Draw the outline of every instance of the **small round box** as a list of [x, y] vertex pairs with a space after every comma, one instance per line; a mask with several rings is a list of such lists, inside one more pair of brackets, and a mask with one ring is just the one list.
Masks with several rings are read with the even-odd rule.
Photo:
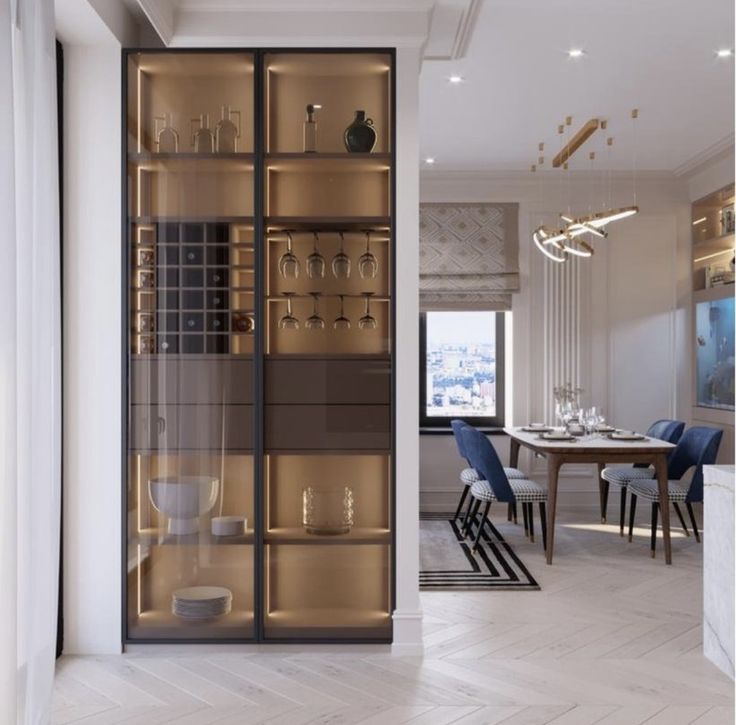
[[211, 531], [214, 536], [235, 536], [244, 534], [247, 524], [247, 518], [240, 516], [221, 516], [211, 518]]

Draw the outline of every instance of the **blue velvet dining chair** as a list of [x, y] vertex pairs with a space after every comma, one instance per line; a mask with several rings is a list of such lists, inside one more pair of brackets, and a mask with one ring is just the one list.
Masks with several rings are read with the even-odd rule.
[[[453, 419], [451, 425], [458, 452], [460, 456], [467, 463], [467, 467], [462, 470], [460, 474], [460, 481], [463, 487], [460, 499], [454, 515], [453, 520], [457, 520], [461, 513], [463, 505], [467, 497], [472, 484], [480, 479], [479, 475], [470, 463], [464, 440], [461, 432], [464, 427], [474, 428], [464, 421], [459, 419]], [[526, 477], [523, 472], [516, 468], [510, 467], [503, 468], [508, 478], [517, 478], [522, 479]], [[467, 518], [467, 512], [466, 517], [463, 521], [463, 524]]]
[[480, 476], [480, 480], [474, 482], [471, 486], [471, 503], [463, 530], [465, 537], [470, 533], [473, 522], [479, 511], [481, 504], [485, 504], [471, 550], [476, 551], [486, 523], [491, 504], [495, 501], [511, 504], [518, 502], [522, 504], [525, 531], [534, 542], [533, 513], [533, 503], [538, 501], [542, 531], [543, 545], [546, 550], [546, 513], [547, 487], [525, 478], [509, 478], [492, 444], [486, 436], [469, 425], [461, 429], [465, 449], [472, 466]]
[[[680, 439], [668, 463], [668, 486], [669, 500], [674, 503], [684, 502], [688, 511], [696, 540], [701, 542], [692, 505], [693, 502], [703, 502], [703, 466], [714, 464], [723, 433], [721, 429], [703, 426], [698, 426], [687, 429]], [[652, 503], [651, 518], [651, 556], [655, 557], [657, 523], [659, 504], [659, 492], [657, 479], [653, 478], [633, 480], [628, 485], [631, 497], [628, 538], [632, 542], [636, 506], [638, 496], [648, 500]], [[682, 480], [686, 473], [694, 467], [693, 474], [689, 481]]]
[[[655, 475], [654, 468], [646, 464], [639, 463], [627, 466], [609, 466], [600, 471], [599, 480], [601, 515], [602, 524], [606, 522], [609, 487], [609, 483], [620, 488], [620, 535], [624, 536], [626, 501], [627, 488], [632, 481], [642, 479], [652, 479]], [[675, 444], [679, 441], [685, 426], [683, 422], [675, 420], [662, 419], [654, 422], [646, 432], [647, 437], [658, 439]], [[687, 529], [680, 508], [675, 502], [674, 508], [687, 535]], [[674, 454], [674, 449], [670, 456]]]

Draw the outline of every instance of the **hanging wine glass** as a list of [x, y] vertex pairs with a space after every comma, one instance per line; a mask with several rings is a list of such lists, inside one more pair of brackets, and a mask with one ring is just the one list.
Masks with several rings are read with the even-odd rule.
[[372, 279], [376, 277], [378, 270], [378, 262], [375, 256], [370, 250], [370, 230], [366, 230], [366, 249], [359, 259], [358, 265], [360, 277], [364, 279]]
[[312, 330], [319, 330], [324, 329], [325, 325], [324, 319], [320, 315], [318, 309], [318, 300], [320, 296], [319, 293], [314, 292], [309, 294], [311, 294], [313, 299], [313, 311], [311, 316], [306, 319], [305, 327]]
[[280, 318], [278, 325], [280, 329], [286, 329], [295, 330], [299, 328], [299, 321], [292, 313], [292, 298], [294, 294], [293, 292], [284, 292], [283, 295], [286, 299], [287, 305], [287, 310], [285, 315]]
[[344, 314], [344, 296], [339, 294], [340, 304], [340, 311], [339, 315], [335, 319], [333, 324], [334, 330], [346, 330], [350, 329], [351, 325], [350, 321]]
[[340, 251], [333, 257], [332, 264], [332, 270], [335, 277], [339, 279], [346, 279], [350, 277], [351, 263], [350, 259], [344, 251], [344, 233], [339, 231], [340, 241]]
[[287, 250], [281, 257], [279, 260], [279, 269], [280, 273], [284, 278], [291, 279], [295, 279], [299, 276], [300, 266], [299, 261], [292, 249], [292, 236], [290, 232], [286, 232], [287, 236]]
[[307, 257], [306, 264], [306, 268], [308, 277], [314, 279], [320, 279], [325, 277], [325, 260], [318, 249], [318, 233], [313, 231], [314, 245], [313, 252]]
[[360, 329], [368, 330], [377, 328], [377, 322], [370, 312], [370, 300], [373, 294], [371, 291], [363, 294], [365, 301], [365, 311], [363, 316], [359, 320], [358, 324]]

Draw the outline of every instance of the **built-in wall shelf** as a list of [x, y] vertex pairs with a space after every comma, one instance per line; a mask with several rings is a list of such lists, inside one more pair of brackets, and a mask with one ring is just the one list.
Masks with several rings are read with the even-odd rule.
[[265, 542], [269, 544], [314, 545], [320, 546], [343, 545], [389, 544], [391, 540], [391, 533], [388, 529], [372, 528], [354, 528], [347, 533], [335, 535], [317, 535], [306, 532], [303, 528], [277, 528], [266, 531]]

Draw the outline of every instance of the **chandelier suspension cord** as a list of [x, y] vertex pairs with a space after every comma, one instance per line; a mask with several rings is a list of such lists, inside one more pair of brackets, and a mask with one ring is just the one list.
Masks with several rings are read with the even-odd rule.
[[632, 178], [633, 192], [633, 205], [637, 206], [637, 175], [638, 161], [637, 157], [638, 153], [637, 130], [638, 108], [631, 111], [633, 138], [633, 151], [632, 172], [633, 180]]

